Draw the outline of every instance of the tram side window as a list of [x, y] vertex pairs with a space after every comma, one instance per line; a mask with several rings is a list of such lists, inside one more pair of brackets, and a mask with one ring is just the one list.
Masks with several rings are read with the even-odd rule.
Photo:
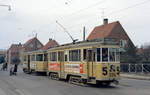
[[83, 49], [83, 61], [86, 61], [87, 49]]
[[80, 52], [82, 51], [78, 50], [70, 50], [69, 53], [69, 61], [80, 61], [81, 57], [80, 59]]
[[58, 61], [63, 61], [64, 60], [63, 56], [64, 58], [64, 53], [62, 52], [58, 52]]
[[91, 62], [92, 60], [92, 50], [88, 50], [88, 61]]
[[53, 61], [57, 61], [57, 53], [55, 52], [51, 52], [50, 55], [50, 60]]
[[67, 55], [65, 55], [65, 61], [67, 61]]
[[106, 61], [107, 63], [108, 59], [108, 48], [102, 48], [102, 61]]
[[43, 61], [43, 54], [37, 54], [36, 57], [36, 61]]
[[113, 62], [115, 62], [116, 50], [115, 48], [110, 48], [109, 51], [109, 60]]
[[47, 54], [44, 54], [44, 61], [47, 61]]
[[32, 55], [31, 58], [32, 61], [35, 61], [35, 55]]
[[99, 48], [97, 48], [97, 62], [100, 62], [101, 60], [101, 49]]
[[118, 47], [116, 50], [116, 61], [120, 61], [120, 51]]

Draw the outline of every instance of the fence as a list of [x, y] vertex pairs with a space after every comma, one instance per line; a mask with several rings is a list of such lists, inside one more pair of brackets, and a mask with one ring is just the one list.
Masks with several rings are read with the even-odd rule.
[[121, 66], [120, 70], [121, 72], [126, 73], [141, 73], [150, 74], [150, 63], [148, 64], [147, 62], [146, 64], [140, 63], [136, 64], [130, 63], [121, 63], [120, 68]]

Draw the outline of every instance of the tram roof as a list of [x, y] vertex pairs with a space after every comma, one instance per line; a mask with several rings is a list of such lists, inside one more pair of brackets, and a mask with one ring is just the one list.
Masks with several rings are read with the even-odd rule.
[[[85, 46], [96, 45], [100, 44], [98, 45], [119, 45], [119, 44], [115, 39], [109, 38], [102, 38], [100, 39], [88, 40], [76, 42], [75, 43], [71, 43], [65, 44], [50, 48], [48, 50], [50, 50], [62, 48], [67, 48], [76, 47]], [[28, 54], [32, 53], [30, 54], [35, 53], [43, 53], [47, 51], [47, 50], [43, 50], [41, 48], [40, 50], [25, 52], [26, 53], [30, 53]]]
[[115, 39], [109, 38], [103, 38], [99, 39], [95, 39], [91, 40], [80, 41], [75, 43], [71, 43], [60, 45], [56, 47], [49, 48], [48, 50], [53, 49], [61, 48], [66, 47], [66, 48], [71, 47], [69, 48], [74, 47], [85, 46], [94, 45], [98, 45], [96, 44], [103, 45], [119, 45], [119, 44]]

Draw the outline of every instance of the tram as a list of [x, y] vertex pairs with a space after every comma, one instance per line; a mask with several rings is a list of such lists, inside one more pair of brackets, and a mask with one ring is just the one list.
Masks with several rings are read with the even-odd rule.
[[24, 60], [23, 67], [23, 71], [28, 73], [37, 72], [45, 72], [46, 74], [48, 66], [47, 59], [47, 55], [46, 51], [40, 50], [37, 51], [25, 52], [24, 53]]
[[30, 52], [25, 52], [24, 54], [24, 58], [23, 71], [26, 72], [46, 72], [48, 76], [52, 79], [57, 79], [55, 80], [63, 79], [70, 82], [70, 83], [81, 84], [97, 84], [110, 85], [110, 83], [118, 83], [118, 80], [120, 76], [120, 48], [118, 43], [113, 39], [96, 39], [98, 40], [82, 41], [63, 45], [51, 48], [45, 51], [46, 50], [41, 50]]
[[120, 48], [118, 43], [112, 39], [96, 39], [98, 40], [84, 41], [68, 44], [63, 45], [53, 48], [51, 48], [47, 50], [48, 56], [48, 68], [47, 75], [48, 75], [53, 79], [64, 79], [70, 82], [70, 83], [89, 84], [99, 84], [110, 85], [110, 83], [118, 83], [118, 80], [120, 76], [120, 55], [119, 48]]

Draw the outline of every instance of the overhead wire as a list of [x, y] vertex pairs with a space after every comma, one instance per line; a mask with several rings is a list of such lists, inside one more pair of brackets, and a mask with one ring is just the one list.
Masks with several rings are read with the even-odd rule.
[[110, 15], [118, 13], [132, 8], [142, 5], [148, 2], [150, 2], [150, 0], [145, 0], [147, 1], [144, 1], [140, 3], [135, 4], [122, 9], [112, 12], [106, 15]]
[[[141, 2], [127, 7], [125, 8], [120, 9], [107, 14], [105, 15], [107, 16], [111, 16], [111, 15], [119, 13], [130, 9], [144, 4], [148, 2], [150, 2], [150, 0], [146, 0], [146, 1]], [[85, 22], [89, 22], [89, 20], [88, 18], [88, 21]], [[90, 19], [90, 20], [94, 20], [92, 19]], [[78, 23], [77, 25], [79, 25]], [[92, 17], [93, 17], [93, 16], [92, 15]], [[74, 24], [74, 26], [75, 26], [75, 25]]]
[[83, 11], [85, 11], [90, 8], [95, 7], [98, 5], [105, 3], [107, 0], [103, 0], [99, 1], [95, 3], [84, 8], [76, 11], [64, 17], [60, 17], [63, 18], [76, 14], [77, 12], [78, 14], [82, 12]]

